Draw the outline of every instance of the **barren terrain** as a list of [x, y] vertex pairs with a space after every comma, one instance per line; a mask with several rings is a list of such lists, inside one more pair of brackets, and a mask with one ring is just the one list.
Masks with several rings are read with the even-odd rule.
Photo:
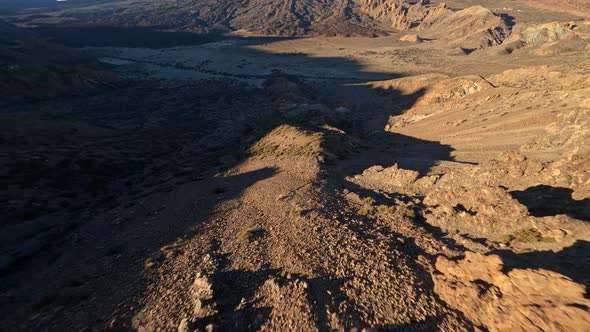
[[[293, 7], [280, 7], [283, 1], [251, 2], [224, 1], [223, 14], [208, 15], [208, 1], [135, 1], [12, 11], [0, 28], [0, 282], [0, 331], [253, 331], [535, 331], [585, 331], [590, 329], [590, 38], [590, 24], [577, 11], [556, 12], [521, 1], [460, 1], [414, 5], [396, 1], [293, 1]], [[271, 20], [251, 14], [272, 10], [282, 8]], [[352, 24], [341, 17], [342, 11], [356, 18]]]

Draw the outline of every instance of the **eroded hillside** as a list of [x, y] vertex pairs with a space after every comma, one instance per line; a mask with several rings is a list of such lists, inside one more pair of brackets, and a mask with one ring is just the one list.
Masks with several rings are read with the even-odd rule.
[[[523, 12], [463, 1], [445, 5], [386, 1], [225, 2], [214, 7], [207, 1], [127, 1], [123, 7], [105, 4], [9, 18], [20, 26], [2, 25], [1, 72], [0, 149], [0, 295], [0, 330], [277, 331], [402, 331], [584, 331], [590, 324], [588, 293], [590, 261], [590, 130], [590, 25], [582, 20], [560, 20], [564, 15], [539, 9]], [[317, 34], [383, 34], [377, 38], [358, 36], [283, 38], [275, 35]], [[188, 31], [252, 30], [220, 35], [192, 34]], [[82, 47], [76, 49], [58, 44], [60, 39]], [[175, 27], [147, 27], [165, 21]], [[63, 24], [64, 17], [80, 20], [75, 24]]]

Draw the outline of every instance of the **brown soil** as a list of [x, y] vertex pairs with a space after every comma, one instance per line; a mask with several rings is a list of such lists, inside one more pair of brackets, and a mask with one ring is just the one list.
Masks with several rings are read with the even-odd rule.
[[564, 1], [554, 0], [529, 0], [528, 3], [533, 7], [543, 8], [542, 9], [569, 13], [583, 17], [588, 18], [590, 17], [590, 2], [587, 0], [568, 0]]
[[[588, 306], [590, 222], [590, 130], [590, 63], [585, 49], [559, 44], [574, 37], [588, 43], [587, 25], [560, 21], [550, 13], [536, 9], [521, 15], [530, 19], [523, 28], [510, 27], [512, 41], [523, 42], [508, 52], [503, 40], [477, 51], [462, 47], [466, 34], [433, 41], [419, 31], [420, 44], [399, 40], [406, 32], [375, 38], [320, 37], [288, 39], [233, 33], [211, 43], [155, 49], [118, 47], [64, 48], [66, 63], [53, 60], [40, 63], [25, 43], [42, 44], [38, 36], [13, 38], [21, 59], [2, 58], [8, 65], [39, 64], [32, 72], [50, 72], [61, 65], [79, 77], [88, 67], [112, 76], [87, 90], [59, 79], [60, 94], [35, 92], [36, 100], [26, 97], [27, 88], [15, 87], [24, 97], [4, 100], [0, 115], [0, 206], [4, 212], [0, 220], [0, 330], [274, 331], [372, 331], [376, 330], [445, 331], [517, 331], [544, 330], [583, 331], [590, 325]], [[494, 8], [476, 9], [462, 21], [486, 29], [498, 20]], [[454, 23], [467, 12], [437, 7]], [[389, 16], [388, 7], [373, 6], [369, 13], [375, 17]], [[66, 61], [84, 53], [77, 67]], [[480, 42], [481, 28], [471, 30]]]

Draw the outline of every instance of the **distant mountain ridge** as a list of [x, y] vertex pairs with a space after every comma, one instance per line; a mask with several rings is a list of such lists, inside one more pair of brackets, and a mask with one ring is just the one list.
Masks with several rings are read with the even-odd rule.
[[104, 7], [99, 10], [79, 11], [71, 12], [71, 16], [86, 21], [119, 26], [154, 26], [203, 32], [236, 30], [243, 29], [263, 34], [286, 36], [294, 36], [308, 34], [316, 34], [333, 35], [385, 33], [389, 29], [387, 15], [404, 4], [402, 0], [276, 0], [174, 0], [170, 1], [148, 0], [136, 0], [117, 7]]
[[116, 5], [94, 7], [90, 10], [77, 10], [64, 13], [69, 19], [109, 26], [146, 27], [207, 33], [243, 30], [265, 35], [290, 36], [316, 35], [339, 36], [359, 35], [370, 36], [387, 34], [394, 31], [407, 30], [419, 31], [435, 39], [445, 39], [451, 44], [470, 49], [484, 48], [500, 44], [510, 35], [511, 26], [502, 18], [482, 6], [474, 6], [455, 12], [442, 3], [432, 7], [424, 1], [412, 4], [404, 0], [216, 0], [133, 0]]
[[[243, 30], [262, 35], [287, 36], [321, 35], [332, 36], [377, 36], [396, 31], [412, 31], [427, 39], [442, 39], [453, 45], [468, 49], [485, 48], [501, 44], [511, 35], [513, 22], [507, 22], [507, 18], [478, 5], [459, 10], [449, 8], [445, 3], [430, 5], [428, 0], [321, 0], [135, 0], [76, 0], [74, 6], [62, 6], [58, 12], [66, 26], [74, 24], [109, 27], [134, 27], [176, 31], [195, 32], [207, 34]], [[577, 15], [590, 17], [590, 0], [527, 0], [529, 5], [549, 10], [570, 12]], [[45, 4], [47, 0], [30, 0], [32, 4]], [[0, 0], [0, 11], [5, 3], [9, 0]]]
[[43, 40], [42, 38], [31, 32], [6, 23], [0, 20], [0, 105], [22, 102], [24, 100], [40, 100], [46, 98], [67, 95], [86, 95], [104, 87], [113, 86], [118, 80], [118, 76], [101, 64], [92, 57], [77, 50]]

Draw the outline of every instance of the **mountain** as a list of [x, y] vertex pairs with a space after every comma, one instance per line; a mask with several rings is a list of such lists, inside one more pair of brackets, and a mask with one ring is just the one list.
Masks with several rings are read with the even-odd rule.
[[502, 18], [482, 7], [474, 6], [455, 13], [444, 4], [429, 6], [424, 2], [411, 4], [403, 0], [251, 0], [244, 1], [232, 0], [174, 0], [170, 1], [142, 0], [135, 0], [117, 5], [104, 6], [87, 10], [72, 11], [66, 14], [70, 19], [110, 26], [145, 26], [188, 31], [208, 32], [242, 30], [268, 35], [297, 36], [313, 34], [326, 35], [377, 35], [399, 30], [419, 29], [424, 30], [430, 27], [439, 31], [446, 30], [455, 38], [482, 46], [472, 41], [472, 35], [483, 34], [489, 37], [483, 44], [499, 44], [509, 32], [509, 28]]
[[434, 6], [427, 6], [419, 3], [414, 5], [400, 7], [393, 16], [392, 27], [401, 30], [414, 30], [420, 32], [423, 38], [444, 40], [451, 46], [462, 47], [466, 49], [479, 49], [501, 44], [511, 34], [511, 28], [505, 20], [488, 9], [481, 6], [473, 6], [457, 11], [450, 10], [445, 3]]
[[35, 100], [64, 95], [80, 95], [90, 93], [104, 86], [108, 86], [117, 81], [116, 75], [106, 68], [93, 58], [77, 50], [53, 43], [47, 42], [35, 34], [28, 31], [0, 21], [0, 104], [18, 102], [31, 99]]
[[257, 33], [288, 36], [294, 36], [312, 33], [330, 35], [385, 33], [388, 29], [385, 18], [388, 12], [402, 4], [402, 0], [363, 0], [359, 1], [337, 0], [249, 0], [245, 1], [231, 0], [176, 0], [168, 1], [146, 0], [135, 0], [135, 1], [101, 7], [97, 10], [71, 12], [70, 16], [77, 19], [103, 24], [122, 26], [154, 26], [185, 30], [206, 32], [245, 29]]

